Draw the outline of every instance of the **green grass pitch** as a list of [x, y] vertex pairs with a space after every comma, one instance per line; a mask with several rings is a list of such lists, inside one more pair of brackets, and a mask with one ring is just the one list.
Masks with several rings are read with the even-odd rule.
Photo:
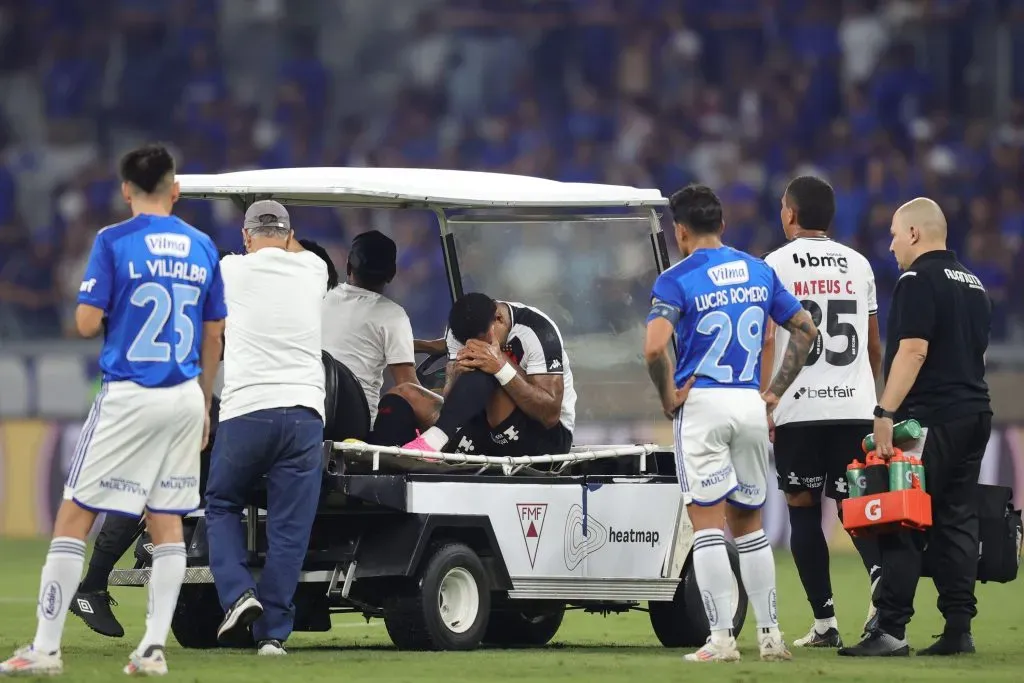
[[[571, 612], [551, 645], [537, 650], [482, 650], [466, 653], [409, 653], [395, 651], [380, 620], [366, 621], [353, 616], [335, 617], [335, 628], [329, 633], [295, 634], [289, 642], [290, 655], [283, 658], [257, 658], [253, 652], [228, 650], [208, 651], [183, 650], [171, 637], [168, 652], [171, 681], [307, 683], [324, 680], [421, 683], [507, 681], [595, 683], [602, 681], [683, 681], [747, 683], [828, 681], [885, 683], [951, 681], [1024, 682], [1024, 585], [1017, 583], [978, 585], [979, 613], [974, 630], [979, 653], [973, 656], [935, 659], [917, 658], [866, 660], [840, 658], [832, 651], [795, 650], [792, 663], [759, 663], [753, 633], [753, 613], [739, 639], [743, 662], [726, 664], [691, 664], [681, 660], [682, 651], [664, 649], [655, 639], [645, 612], [603, 616]], [[130, 651], [143, 633], [145, 589], [115, 588], [116, 612], [127, 630], [124, 639], [106, 639], [90, 631], [74, 616], [69, 614], [64, 643], [65, 680], [106, 682], [117, 679]], [[30, 641], [34, 633], [38, 574], [46, 549], [46, 541], [0, 541], [0, 656]], [[842, 635], [851, 643], [857, 639], [866, 609], [866, 584], [863, 568], [854, 555], [833, 558], [833, 580]], [[777, 553], [780, 619], [787, 642], [802, 636], [812, 619], [790, 556]], [[922, 581], [915, 601], [918, 612], [908, 631], [912, 646], [925, 647], [941, 629], [931, 580]]]

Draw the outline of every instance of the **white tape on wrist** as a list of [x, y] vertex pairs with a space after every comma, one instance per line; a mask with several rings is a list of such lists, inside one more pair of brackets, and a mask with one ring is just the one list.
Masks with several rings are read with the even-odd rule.
[[510, 365], [507, 361], [504, 366], [495, 374], [495, 376], [501, 386], [505, 386], [516, 377], [517, 373], [514, 367]]

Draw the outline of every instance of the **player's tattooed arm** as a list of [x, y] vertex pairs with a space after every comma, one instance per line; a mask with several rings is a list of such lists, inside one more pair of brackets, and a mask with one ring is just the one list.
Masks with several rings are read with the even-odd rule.
[[779, 367], [767, 391], [775, 397], [782, 396], [796, 378], [806, 362], [811, 347], [818, 333], [809, 313], [805, 310], [801, 309], [798, 313], [788, 320], [783, 326], [791, 335]]

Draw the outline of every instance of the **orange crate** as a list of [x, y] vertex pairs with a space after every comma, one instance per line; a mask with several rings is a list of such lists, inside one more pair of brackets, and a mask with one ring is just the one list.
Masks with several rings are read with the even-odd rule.
[[856, 536], [890, 532], [903, 528], [922, 530], [932, 526], [932, 517], [930, 496], [920, 488], [916, 488], [846, 499], [842, 503], [844, 528]]

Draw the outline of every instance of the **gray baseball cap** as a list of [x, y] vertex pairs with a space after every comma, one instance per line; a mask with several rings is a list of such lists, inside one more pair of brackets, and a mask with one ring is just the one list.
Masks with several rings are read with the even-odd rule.
[[290, 229], [290, 217], [284, 206], [277, 201], [269, 200], [262, 200], [254, 203], [246, 210], [243, 225], [244, 229], [252, 229], [264, 227]]

